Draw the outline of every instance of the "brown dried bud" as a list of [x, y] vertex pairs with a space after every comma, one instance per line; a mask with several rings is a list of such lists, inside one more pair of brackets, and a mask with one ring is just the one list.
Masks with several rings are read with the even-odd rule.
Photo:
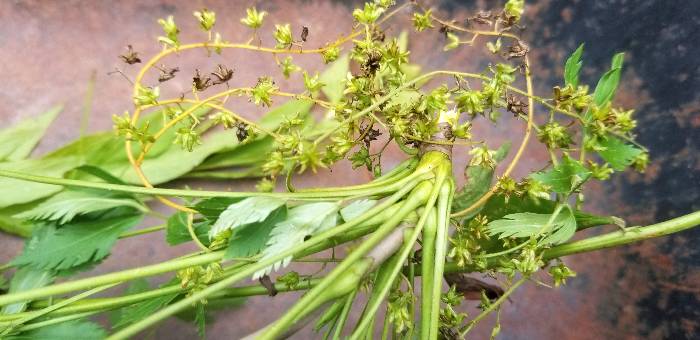
[[127, 45], [127, 53], [124, 54], [119, 56], [119, 57], [123, 59], [124, 62], [130, 65], [137, 63], [141, 63], [141, 59], [138, 56], [138, 52], [134, 51], [132, 45]]
[[194, 88], [198, 91], [203, 91], [207, 88], [211, 86], [211, 78], [207, 77], [202, 77], [199, 70], [197, 69], [196, 68], [196, 73], [194, 77], [193, 78], [193, 84]]
[[214, 80], [212, 84], [215, 85], [227, 83], [232, 77], [234, 72], [230, 69], [223, 65], [219, 64], [218, 66], [218, 70], [215, 72], [210, 73], [218, 79]]

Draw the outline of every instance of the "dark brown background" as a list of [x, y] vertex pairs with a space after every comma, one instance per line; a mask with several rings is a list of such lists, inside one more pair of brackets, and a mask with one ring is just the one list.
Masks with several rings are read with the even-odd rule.
[[[700, 118], [700, 74], [697, 39], [700, 34], [700, 1], [602, 0], [598, 1], [529, 1], [524, 37], [535, 49], [531, 56], [539, 94], [547, 95], [550, 87], [560, 83], [563, 60], [581, 41], [586, 43], [583, 81], [593, 85], [615, 52], [627, 51], [622, 85], [615, 104], [638, 109], [639, 140], [650, 148], [653, 161], [647, 173], [617, 175], [609, 186], [592, 185], [588, 192], [588, 208], [626, 218], [632, 225], [653, 223], [699, 209], [700, 205], [700, 160], [698, 153]], [[4, 127], [22, 118], [34, 116], [57, 103], [65, 103], [65, 109], [40, 146], [38, 153], [50, 150], [78, 136], [81, 105], [90, 72], [97, 71], [93, 114], [89, 124], [91, 132], [111, 128], [111, 115], [130, 109], [130, 87], [122, 78], [105, 74], [120, 65], [117, 56], [129, 42], [146, 58], [159, 50], [154, 38], [161, 32], [154, 20], [174, 13], [185, 42], [202, 38], [191, 12], [205, 6], [217, 12], [217, 29], [230, 41], [245, 41], [250, 33], [238, 22], [248, 1], [23, 1], [5, 0], [0, 2], [0, 124]], [[580, 274], [567, 287], [555, 290], [530, 285], [522, 289], [504, 309], [502, 339], [563, 338], [567, 339], [638, 338], [667, 339], [698, 338], [700, 333], [700, 231], [696, 230], [659, 240], [571, 258], [566, 261]], [[310, 28], [308, 47], [316, 47], [352, 28], [350, 13], [355, 4], [336, 1], [279, 1], [259, 2], [258, 7], [270, 12], [261, 35], [268, 45], [273, 23], [290, 23], [297, 34], [303, 24]], [[209, 339], [237, 338], [266, 324], [293, 302], [295, 294], [250, 300], [244, 308], [222, 312], [208, 328]], [[435, 31], [411, 36], [412, 61], [431, 69], [449, 68], [477, 72], [489, 62], [484, 55], [466, 47], [449, 53], [441, 53], [443, 38]], [[113, 254], [96, 272], [102, 273], [167, 259], [192, 249], [185, 247], [168, 248], [158, 234], [118, 243]], [[236, 68], [235, 82], [243, 87], [252, 84], [261, 73], [271, 73], [285, 90], [300, 91], [298, 77], [291, 82], [281, 80], [270, 56], [241, 52], [226, 52], [222, 60]], [[443, 17], [465, 18], [476, 9], [497, 6], [498, 1], [445, 1], [432, 3]], [[519, 142], [523, 124], [513, 121], [495, 128], [482, 122], [476, 132], [496, 146], [507, 137]], [[154, 331], [155, 338], [188, 339], [196, 336], [193, 325], [173, 319]], [[350, 172], [344, 164], [314, 180], [313, 184], [363, 182], [369, 174]], [[542, 165], [548, 159], [541, 148], [533, 146], [517, 173], [521, 175]], [[0, 262], [5, 262], [21, 249], [21, 239], [1, 235]], [[171, 60], [190, 75], [192, 62], [202, 58], [197, 50]], [[390, 35], [410, 28], [406, 12], [389, 26]], [[318, 56], [294, 58], [304, 69], [320, 67]], [[384, 165], [396, 164], [399, 154], [393, 150]], [[190, 86], [183, 80], [171, 90], [174, 94]], [[477, 338], [487, 337], [490, 326], [479, 328]], [[458, 161], [465, 162], [464, 152], [456, 151]], [[313, 181], [307, 176], [299, 181], [309, 186]], [[313, 333], [305, 332], [299, 338], [314, 337]], [[478, 311], [471, 306], [466, 310], [473, 315]]]

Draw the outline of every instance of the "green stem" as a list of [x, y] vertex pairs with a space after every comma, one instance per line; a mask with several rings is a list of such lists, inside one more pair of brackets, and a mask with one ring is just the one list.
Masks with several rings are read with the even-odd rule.
[[[419, 183], [402, 205], [400, 210], [380, 227], [364, 242], [358, 247], [323, 280], [320, 284], [305, 295], [276, 322], [265, 330], [259, 339], [275, 339], [293, 324], [294, 320], [300, 317], [303, 310], [309, 305], [323, 301], [327, 301], [348, 292], [358, 282], [353, 282], [356, 275], [357, 280], [365, 273], [358, 273], [349, 269], [398, 225], [404, 217], [425, 201], [429, 193], [430, 184], [426, 182]], [[340, 280], [344, 274], [346, 280]], [[362, 270], [362, 264], [358, 270]], [[372, 264], [368, 262], [367, 267]]]
[[150, 233], [160, 231], [166, 229], [167, 225], [165, 224], [161, 224], [163, 225], [159, 225], [155, 226], [132, 231], [121, 234], [118, 238], [120, 239], [132, 237]]
[[146, 328], [188, 307], [189, 305], [206, 298], [210, 295], [253, 274], [258, 271], [271, 265], [289, 256], [292, 256], [308, 247], [321, 243], [327, 239], [343, 233], [364, 222], [396, 202], [416, 185], [407, 185], [380, 204], [369, 210], [360, 216], [353, 220], [331, 229], [327, 230], [303, 243], [284, 251], [277, 255], [266, 259], [262, 259], [258, 262], [247, 266], [239, 272], [202, 290], [195, 293], [188, 297], [166, 307], [144, 319], [129, 326], [110, 336], [108, 340], [124, 339], [134, 335]]
[[423, 275], [421, 281], [421, 316], [420, 339], [428, 339], [431, 321], [431, 305], [433, 290], [432, 285], [435, 280], [434, 264], [435, 262], [435, 251], [437, 227], [437, 217], [435, 214], [430, 218], [423, 231], [421, 257], [421, 266], [420, 271]]
[[254, 196], [274, 197], [299, 200], [321, 200], [342, 198], [348, 196], [370, 196], [395, 190], [397, 185], [406, 183], [410, 176], [399, 182], [391, 186], [382, 187], [378, 189], [374, 188], [359, 190], [351, 190], [343, 193], [333, 192], [279, 193], [245, 192], [227, 192], [221, 191], [187, 190], [156, 188], [151, 188], [135, 186], [95, 182], [49, 177], [26, 174], [4, 170], [0, 170], [0, 177], [5, 177], [33, 182], [74, 187], [91, 188], [96, 189], [158, 196], [206, 198], [213, 197], [220, 197], [243, 198]]
[[224, 256], [224, 251], [211, 252], [213, 253], [197, 255], [185, 258], [173, 260], [154, 265], [146, 266], [118, 272], [62, 283], [40, 288], [0, 296], [0, 306], [2, 306], [26, 300], [34, 300], [45, 297], [67, 293], [73, 291], [92, 288], [104, 285], [132, 280], [138, 278], [150, 276], [208, 263], [220, 260]]
[[449, 230], [449, 216], [453, 192], [453, 186], [451, 180], [441, 186], [438, 200], [437, 211], [437, 230], [435, 244], [435, 251], [434, 274], [433, 281], [431, 285], [432, 290], [431, 299], [431, 313], [430, 326], [428, 334], [430, 339], [438, 339], [438, 331], [442, 285], [447, 249], [447, 237]]
[[485, 317], [489, 315], [492, 311], [503, 303], [509, 296], [513, 294], [518, 287], [528, 280], [528, 277], [522, 277], [522, 278], [509, 287], [509, 289], [500, 297], [496, 301], [492, 303], [476, 317], [468, 323], [466, 328], [460, 332], [460, 336], [463, 337], [479, 322]]
[[352, 306], [357, 293], [358, 289], [354, 289], [346, 298], [343, 308], [338, 318], [338, 322], [336, 326], [334, 331], [333, 340], [339, 340], [348, 317], [350, 310]]
[[700, 225], [700, 210], [686, 215], [662, 222], [648, 226], [628, 228], [626, 231], [617, 231], [577, 241], [572, 242], [554, 247], [544, 252], [544, 260], [548, 260], [564, 256], [614, 247], [644, 240], [668, 235], [688, 229]]

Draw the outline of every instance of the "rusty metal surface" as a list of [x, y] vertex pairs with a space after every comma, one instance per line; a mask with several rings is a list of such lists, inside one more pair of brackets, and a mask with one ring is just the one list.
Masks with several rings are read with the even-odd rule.
[[[588, 193], [588, 208], [626, 218], [633, 225], [651, 223], [700, 209], [700, 185], [698, 147], [700, 140], [700, 69], [696, 58], [700, 49], [695, 42], [700, 34], [700, 3], [688, 1], [602, 0], [598, 1], [539, 1], [529, 7], [525, 38], [534, 48], [532, 59], [538, 83], [536, 92], [543, 94], [560, 81], [564, 58], [581, 42], [587, 43], [583, 80], [593, 85], [616, 51], [627, 51], [623, 83], [615, 104], [638, 108], [639, 140], [650, 148], [653, 161], [646, 175], [619, 174], [610, 186], [593, 185]], [[105, 74], [121, 64], [116, 56], [130, 43], [146, 58], [159, 50], [154, 38], [161, 32], [154, 19], [174, 14], [187, 42], [201, 37], [191, 12], [205, 6], [218, 12], [217, 30], [229, 41], [246, 41], [249, 33], [239, 22], [248, 1], [27, 1], [5, 0], [0, 3], [0, 125], [5, 126], [21, 118], [36, 115], [56, 103], [65, 103], [65, 109], [36, 152], [48, 151], [78, 136], [82, 98], [91, 72], [96, 71], [95, 109], [89, 125], [92, 131], [111, 128], [111, 115], [130, 108], [130, 86], [122, 78]], [[503, 311], [501, 339], [589, 339], [612, 338], [687, 339], [700, 337], [700, 247], [700, 231], [696, 230], [671, 237], [568, 259], [567, 263], [580, 274], [566, 287], [555, 290], [531, 285], [521, 289]], [[272, 23], [289, 22], [297, 31], [303, 25], [310, 27], [308, 47], [319, 46], [351, 28], [351, 5], [338, 1], [276, 1], [259, 2], [258, 7], [271, 13], [261, 34], [269, 45]], [[293, 303], [298, 294], [281, 294], [273, 298], [263, 297], [251, 299], [245, 307], [221, 312], [207, 329], [208, 339], [235, 339], [266, 325]], [[444, 54], [440, 35], [436, 32], [411, 35], [412, 59], [430, 69], [480, 70], [488, 61], [482, 53], [466, 48]], [[159, 234], [118, 243], [112, 256], [94, 273], [103, 273], [167, 259], [193, 249], [186, 247], [167, 247]], [[235, 84], [252, 85], [261, 73], [278, 75], [271, 57], [241, 52], [227, 52], [221, 60], [236, 68]], [[361, 182], [370, 177], [366, 172], [352, 172], [346, 163], [316, 178], [300, 177], [300, 185]], [[477, 125], [477, 134], [498, 144], [508, 138], [519, 142], [523, 124], [514, 120], [494, 128], [484, 122]], [[464, 19], [476, 8], [489, 8], [495, 1], [460, 2], [445, 1], [433, 3], [440, 14]], [[151, 332], [152, 338], [189, 339], [197, 335], [190, 322], [171, 320]], [[515, 175], [539, 168], [548, 158], [543, 148], [533, 147]], [[1, 234], [0, 261], [5, 262], [21, 249], [21, 240]], [[183, 67], [183, 74], [188, 74], [204, 54], [192, 52], [167, 61]], [[318, 55], [294, 59], [304, 68], [321, 67]], [[405, 13], [389, 27], [392, 34], [411, 27]], [[282, 89], [300, 91], [299, 82], [287, 82], [275, 76]], [[478, 328], [476, 338], [489, 337], [491, 319]], [[393, 149], [384, 164], [398, 163], [399, 153]], [[466, 154], [455, 149], [455, 158], [462, 165]], [[173, 90], [173, 94], [190, 86], [186, 80]], [[305, 330], [297, 338], [315, 338], [315, 334]], [[474, 316], [479, 311], [470, 305], [466, 310]], [[217, 60], [208, 60], [205, 65], [214, 65]]]

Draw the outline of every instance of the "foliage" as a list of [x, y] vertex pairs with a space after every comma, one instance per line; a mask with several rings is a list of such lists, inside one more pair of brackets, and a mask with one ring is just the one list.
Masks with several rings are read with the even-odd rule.
[[[466, 337], [475, 325], [509, 299], [516, 288], [544, 269], [556, 288], [577, 275], [559, 259], [570, 254], [616, 246], [693, 227], [700, 223], [698, 213], [652, 226], [571, 241], [577, 231], [605, 225], [625, 226], [620, 218], [586, 213], [584, 187], [591, 179], [604, 180], [629, 167], [642, 172], [649, 162], [648, 152], [634, 140], [634, 111], [612, 106], [622, 78], [623, 53], [617, 53], [592, 92], [582, 83], [584, 44], [580, 45], [563, 64], [563, 84], [552, 87], [552, 98], [537, 97], [528, 56], [532, 48], [520, 37], [526, 5], [524, 0], [508, 0], [498, 10], [478, 12], [466, 21], [441, 17], [441, 11], [412, 1], [397, 5], [393, 0], [374, 0], [352, 11], [353, 31], [319, 46], [305, 46], [312, 28], [274, 21], [265, 40], [257, 34], [267, 19], [266, 12], [250, 6], [239, 23], [251, 29], [248, 42], [228, 42], [215, 28], [224, 19], [209, 9], [199, 9], [191, 18], [203, 40], [185, 42], [173, 15], [157, 21], [164, 33], [157, 40], [164, 50], [144, 62], [139, 71], [117, 70], [133, 84], [130, 111], [113, 115], [114, 132], [86, 135], [43, 156], [29, 157], [60, 108], [0, 131], [0, 229], [28, 237], [23, 251], [3, 268], [17, 267], [4, 295], [0, 295], [0, 336], [16, 339], [83, 337], [104, 338], [106, 331], [80, 318], [113, 309], [112, 339], [128, 338], [174, 314], [194, 322], [201, 337], [206, 336], [207, 316], [218, 305], [239, 306], [241, 297], [304, 290], [296, 304], [256, 335], [268, 339], [283, 337], [328, 305], [316, 322], [316, 330], [338, 339], [347, 330], [348, 316], [361, 292], [369, 297], [350, 338], [364, 338], [373, 333], [374, 317], [385, 307], [384, 337], [433, 339]], [[491, 63], [473, 73], [440, 69], [426, 73], [412, 60], [407, 33], [390, 29], [391, 18], [410, 9], [415, 35], [440, 34], [446, 51], [484, 45]], [[166, 244], [199, 247], [197, 252], [163, 262], [85, 279], [69, 278], [101, 264], [118, 241], [163, 230]], [[256, 83], [237, 85], [235, 70], [246, 66], [243, 58], [234, 65], [201, 66], [183, 80], [178, 65], [163, 65], [163, 57], [199, 51], [208, 58], [232, 49], [273, 56], [276, 74], [260, 74]], [[332, 172], [344, 163], [374, 176], [369, 183], [339, 187], [295, 188], [295, 175], [327, 169]], [[495, 150], [492, 141], [475, 140], [478, 119], [497, 126], [510, 119], [527, 126], [521, 143], [504, 142]], [[519, 179], [513, 175], [527, 148], [538, 140], [549, 154], [549, 162]], [[471, 278], [444, 291], [442, 280], [469, 273], [497, 278], [502, 288]], [[227, 180], [225, 191], [193, 190], [181, 179]], [[135, 283], [119, 296], [105, 299], [89, 295], [133, 279]], [[384, 155], [392, 144], [409, 159], [389, 170]], [[457, 309], [463, 299], [480, 300], [481, 313], [471, 318]], [[249, 177], [258, 180], [248, 191], [231, 191], [228, 182]], [[143, 61], [131, 45], [120, 58], [129, 68]], [[246, 99], [267, 113], [253, 120], [240, 103]], [[163, 219], [161, 224], [129, 232], [147, 216]], [[308, 54], [327, 65], [324, 70], [304, 69]], [[166, 274], [171, 280], [152, 288], [143, 278]], [[458, 189], [452, 169], [464, 166], [465, 185]], [[469, 157], [466, 166], [452, 158], [452, 150]], [[288, 82], [297, 82], [300, 94], [285, 91]], [[251, 276], [258, 283], [248, 286], [235, 285]], [[308, 262], [313, 271], [302, 265], [286, 269], [294, 261]], [[493, 336], [502, 331], [499, 313]], [[52, 284], [56, 277], [68, 277], [69, 282]], [[166, 97], [181, 88], [189, 89], [179, 96]], [[279, 76], [289, 80], [278, 85]]]

